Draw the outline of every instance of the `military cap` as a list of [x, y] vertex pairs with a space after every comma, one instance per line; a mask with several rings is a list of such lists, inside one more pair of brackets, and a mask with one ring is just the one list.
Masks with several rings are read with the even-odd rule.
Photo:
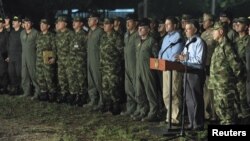
[[0, 23], [4, 23], [5, 22], [3, 18], [1, 16], [0, 18]]
[[93, 12], [89, 14], [88, 18], [95, 18], [93, 17], [98, 18], [101, 16], [97, 13], [95, 12], [94, 12]]
[[113, 24], [114, 23], [114, 19], [112, 18], [105, 18], [103, 23], [106, 24]]
[[65, 16], [58, 16], [56, 21], [59, 22], [59, 21], [66, 22], [67, 22], [67, 17]]
[[17, 21], [21, 22], [23, 20], [18, 16], [14, 16], [12, 20], [13, 21]]
[[132, 20], [137, 21], [138, 20], [138, 16], [137, 15], [133, 13], [134, 14], [131, 13], [126, 16], [126, 20]]
[[115, 16], [114, 18], [114, 22], [115, 20], [118, 21], [122, 21], [122, 17]]
[[181, 18], [181, 19], [185, 20], [189, 20], [192, 19], [192, 16], [187, 14], [183, 14]]
[[9, 15], [5, 15], [4, 19], [10, 19], [10, 16]]
[[232, 14], [230, 12], [226, 11], [222, 11], [221, 13], [220, 11], [220, 17], [226, 17], [230, 19], [232, 19]]
[[249, 23], [249, 19], [245, 17], [240, 17], [236, 19], [236, 22], [242, 23], [248, 25]]
[[73, 18], [73, 21], [83, 22], [83, 18], [79, 16], [77, 16]]
[[205, 20], [209, 20], [214, 21], [214, 16], [213, 15], [208, 13], [204, 13], [203, 16], [203, 22]]
[[32, 21], [31, 18], [27, 17], [25, 17], [24, 20], [24, 22], [31, 22]]
[[226, 29], [226, 24], [222, 22], [215, 22], [214, 27], [213, 25], [213, 30], [222, 29]]
[[40, 23], [48, 24], [49, 26], [50, 23], [48, 19], [44, 18], [40, 20]]
[[150, 24], [150, 20], [147, 18], [143, 18], [141, 21], [140, 19], [139, 26], [148, 26], [149, 28]]
[[237, 18], [234, 18], [232, 22], [235, 23], [237, 23]]

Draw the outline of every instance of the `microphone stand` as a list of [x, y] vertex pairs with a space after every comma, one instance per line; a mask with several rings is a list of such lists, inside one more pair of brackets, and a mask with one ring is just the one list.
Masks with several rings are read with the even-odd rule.
[[182, 110], [181, 117], [181, 129], [179, 134], [178, 135], [167, 139], [166, 141], [172, 140], [180, 137], [187, 139], [194, 139], [192, 138], [191, 137], [186, 135], [185, 130], [184, 124], [185, 122], [185, 109], [186, 101], [187, 85], [187, 73], [188, 69], [187, 62], [189, 57], [188, 46], [186, 46], [187, 50], [186, 59], [185, 57], [184, 66], [185, 66], [184, 69], [184, 91], [182, 97], [182, 107], [181, 112]]

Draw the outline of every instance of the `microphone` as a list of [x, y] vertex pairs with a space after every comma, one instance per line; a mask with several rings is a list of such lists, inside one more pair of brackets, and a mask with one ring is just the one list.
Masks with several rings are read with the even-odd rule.
[[197, 40], [197, 38], [195, 37], [193, 38], [192, 38], [190, 42], [185, 45], [185, 47], [187, 47], [192, 43], [196, 42]]
[[160, 58], [162, 58], [163, 55], [168, 48], [171, 48], [175, 45], [182, 42], [182, 39], [180, 37], [176, 42], [172, 43], [170, 43], [170, 45], [164, 49], [164, 51], [162, 53]]

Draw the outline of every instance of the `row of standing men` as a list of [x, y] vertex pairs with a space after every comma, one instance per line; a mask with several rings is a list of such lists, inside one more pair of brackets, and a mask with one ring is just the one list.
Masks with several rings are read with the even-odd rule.
[[[81, 30], [83, 23], [80, 17], [74, 18], [73, 23], [74, 32], [67, 29], [67, 18], [62, 16], [57, 18], [56, 27], [57, 32], [55, 36], [48, 31], [50, 25], [47, 19], [42, 19], [40, 24], [41, 34], [32, 28], [32, 21], [26, 17], [24, 29], [21, 33], [20, 23], [21, 19], [17, 16], [13, 17], [13, 29], [6, 38], [7, 55], [3, 56], [4, 60], [8, 62], [9, 73], [14, 75], [10, 75], [11, 85], [10, 93], [16, 93], [19, 89], [21, 75], [17, 73], [22, 69], [22, 86], [25, 96], [31, 95], [31, 86], [35, 87], [34, 98], [47, 99], [45, 98], [53, 99], [57, 98], [58, 102], [62, 102], [66, 100], [71, 103], [81, 105], [85, 103], [88, 95], [90, 100], [86, 107], [91, 107], [95, 110], [107, 111], [110, 110], [114, 113], [119, 113], [121, 109], [120, 104], [123, 91], [123, 82], [125, 83], [126, 103], [126, 111], [121, 113], [121, 115], [130, 115], [134, 120], [151, 121], [156, 121], [159, 110], [159, 101], [160, 97], [158, 93], [159, 89], [156, 73], [149, 69], [149, 57], [157, 57], [172, 61], [189, 62], [191, 67], [195, 68], [197, 73], [192, 74], [188, 74], [186, 102], [188, 109], [190, 128], [199, 129], [203, 128], [204, 124], [204, 111], [208, 107], [203, 108], [203, 86], [205, 79], [205, 74], [204, 69], [211, 65], [211, 79], [207, 78], [206, 81], [211, 80], [210, 85], [210, 90], [219, 93], [215, 96], [206, 93], [211, 102], [216, 102], [213, 104], [209, 104], [212, 117], [218, 116], [222, 124], [233, 124], [236, 113], [224, 111], [232, 111], [232, 109], [245, 110], [243, 118], [247, 117], [249, 113], [243, 94], [236, 97], [236, 87], [234, 90], [231, 82], [236, 79], [230, 75], [242, 74], [233, 69], [238, 67], [233, 57], [229, 57], [232, 64], [218, 69], [226, 63], [222, 58], [211, 57], [216, 45], [215, 39], [223, 47], [228, 41], [220, 41], [226, 34], [228, 28], [221, 24], [216, 24], [213, 32], [222, 29], [221, 37], [213, 38], [212, 35], [216, 33], [211, 33], [213, 20], [210, 14], [205, 14], [203, 18], [203, 26], [207, 24], [206, 31], [201, 35], [205, 42], [198, 36], [199, 29], [199, 25], [191, 20], [186, 19], [185, 32], [187, 39], [187, 44], [195, 37], [196, 41], [189, 44], [190, 47], [183, 50], [184, 47], [183, 42], [176, 42], [183, 37], [177, 26], [177, 20], [172, 17], [164, 19], [163, 28], [167, 31], [158, 42], [151, 36], [150, 29], [150, 23], [148, 19], [143, 19], [139, 24], [138, 33], [137, 28], [138, 21], [136, 15], [130, 13], [126, 18], [126, 23], [127, 31], [124, 36], [124, 46], [121, 32], [113, 32], [114, 19], [110, 18], [105, 19], [103, 28], [105, 32], [98, 26], [98, 15], [92, 13], [88, 19], [88, 26], [91, 28], [88, 34]], [[174, 91], [172, 122], [178, 124], [179, 122], [181, 87], [182, 78], [180, 73], [174, 71], [174, 82], [173, 93]], [[169, 96], [168, 79], [169, 79], [168, 72], [163, 72], [163, 99], [168, 111], [168, 100]], [[54, 52], [46, 62], [44, 56], [46, 51]], [[245, 49], [249, 37], [245, 37], [247, 41], [237, 41]], [[218, 75], [231, 67], [235, 72], [228, 72], [228, 74]], [[248, 23], [241, 19], [237, 21], [248, 26]], [[232, 101], [237, 101], [236, 108], [232, 107]], [[228, 49], [226, 54], [233, 55], [233, 51]], [[122, 77], [125, 65], [125, 81]], [[58, 90], [54, 82], [55, 78], [58, 82]], [[225, 51], [224, 48], [218, 51], [216, 53]], [[172, 43], [177, 43], [170, 48], [169, 46]], [[210, 58], [216, 58], [213, 62]], [[217, 58], [222, 62], [219, 64]], [[244, 88], [243, 83], [240, 88]], [[225, 95], [225, 91], [230, 94]], [[217, 97], [216, 100], [210, 100], [214, 98]], [[55, 94], [59, 91], [58, 95]]]

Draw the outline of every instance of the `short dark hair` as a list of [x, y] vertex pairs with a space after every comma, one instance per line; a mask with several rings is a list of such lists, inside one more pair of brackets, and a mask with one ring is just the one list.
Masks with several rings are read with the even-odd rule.
[[168, 20], [172, 22], [174, 24], [178, 24], [178, 21], [176, 17], [170, 16], [166, 18], [165, 21]]
[[193, 19], [187, 22], [187, 24], [190, 24], [194, 25], [194, 26], [197, 30], [197, 34], [199, 32], [200, 28], [199, 22], [196, 20]]

